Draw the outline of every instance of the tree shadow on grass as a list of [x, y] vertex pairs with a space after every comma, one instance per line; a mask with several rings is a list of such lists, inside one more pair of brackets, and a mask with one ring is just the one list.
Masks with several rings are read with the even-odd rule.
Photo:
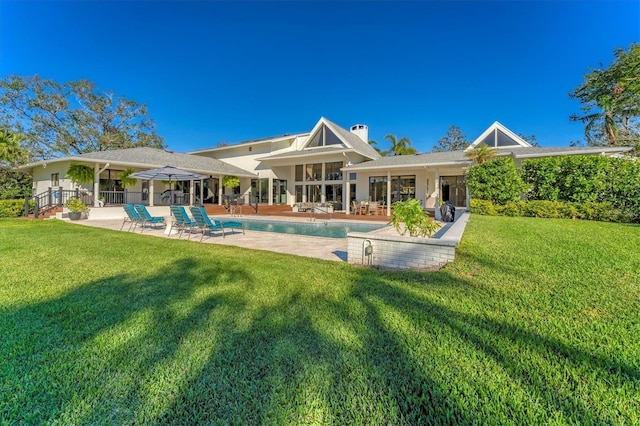
[[[350, 267], [344, 296], [338, 297], [322, 289], [308, 287], [306, 280], [292, 280], [296, 286], [277, 297], [260, 299], [261, 280], [242, 267], [214, 260], [179, 259], [152, 275], [144, 277], [122, 274], [84, 285], [57, 299], [21, 308], [4, 316], [16, 324], [16, 335], [7, 343], [8, 369], [17, 382], [2, 381], [2, 393], [13, 398], [0, 414], [14, 422], [224, 424], [374, 423], [395, 424], [539, 422], [554, 416], [586, 423], [612, 422], [605, 409], [595, 407], [572, 390], [579, 386], [580, 374], [588, 370], [596, 377], [587, 379], [613, 388], [626, 381], [638, 383], [638, 368], [605, 356], [588, 353], [554, 338], [542, 336], [505, 321], [457, 311], [436, 300], [439, 293], [452, 288], [467, 297], [473, 293], [473, 285], [445, 271], [431, 274], [383, 272]], [[495, 389], [495, 396], [457, 370], [456, 366], [484, 369], [488, 375], [498, 372], [509, 379], [508, 389]], [[568, 371], [568, 387], [548, 375], [550, 371]], [[535, 401], [510, 400], [511, 389]]]
[[[621, 419], [631, 420], [625, 416], [640, 409], [640, 401], [635, 400], [635, 409], [631, 408], [624, 414], [618, 413], [615, 407], [603, 407], [597, 396], [595, 402], [586, 400], [591, 390], [589, 386], [584, 386], [585, 381], [597, 384], [615, 394], [616, 390], [625, 387], [632, 392], [640, 388], [640, 370], [637, 365], [632, 365], [610, 356], [591, 353], [568, 344], [558, 338], [544, 336], [508, 322], [492, 319], [487, 316], [458, 312], [426, 298], [417, 297], [410, 287], [395, 283], [391, 286], [384, 280], [370, 280], [354, 287], [354, 296], [368, 306], [372, 313], [372, 324], [377, 324], [383, 331], [385, 323], [379, 316], [382, 312], [381, 306], [394, 308], [410, 321], [425, 320], [440, 330], [447, 329], [468, 348], [472, 349], [483, 355], [507, 374], [514, 383], [540, 404], [538, 419], [544, 420], [558, 414], [565, 419], [585, 424], [617, 422]], [[509, 412], [513, 421], [531, 422], [531, 407], [526, 407], [526, 400], [524, 405], [503, 406], [504, 413]], [[499, 414], [494, 418], [485, 414], [463, 412], [464, 416], [456, 420], [467, 424], [468, 420], [493, 423], [499, 419]], [[465, 282], [445, 273], [432, 275], [435, 279], [432, 284], [440, 285], [442, 277], [447, 282], [457, 282], [464, 286]], [[566, 374], [564, 378], [558, 380], [557, 374]], [[371, 300], [379, 300], [382, 304], [373, 304]], [[424, 277], [419, 273], [415, 277]]]
[[131, 407], [133, 414], [141, 398], [145, 398], [144, 377], [149, 371], [174, 358], [184, 338], [210, 318], [211, 313], [221, 306], [225, 309], [242, 309], [242, 297], [238, 297], [237, 283], [245, 283], [254, 280], [241, 268], [234, 268], [216, 261], [200, 262], [186, 258], [177, 260], [153, 275], [141, 277], [122, 274], [86, 284], [58, 298], [27, 306], [3, 315], [5, 320], [14, 324], [15, 333], [2, 344], [8, 355], [5, 367], [17, 381], [2, 383], [3, 394], [11, 396], [11, 400], [0, 411], [0, 417], [17, 421], [38, 423], [54, 420], [73, 423], [101, 423], [110, 418], [119, 419], [118, 411], [127, 418], [125, 407]]

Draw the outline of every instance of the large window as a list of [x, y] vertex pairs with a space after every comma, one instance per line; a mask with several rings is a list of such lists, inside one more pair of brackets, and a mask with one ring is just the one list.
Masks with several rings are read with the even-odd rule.
[[323, 124], [319, 130], [312, 138], [307, 145], [309, 147], [320, 147], [330, 145], [338, 145], [342, 143], [338, 137], [329, 129]]
[[250, 202], [255, 202], [257, 197], [258, 203], [268, 203], [268, 198], [269, 178], [264, 178], [260, 179], [251, 179], [251, 197]]
[[295, 185], [295, 202], [298, 203], [302, 202], [303, 201], [303, 197], [304, 185]]
[[[415, 198], [415, 175], [409, 176], [392, 176], [390, 184], [391, 194], [391, 203], [399, 201], [403, 201], [411, 198]], [[369, 196], [371, 200], [386, 203], [387, 201], [387, 178], [383, 176], [375, 176], [369, 178]]]
[[322, 179], [322, 163], [316, 163], [312, 164], [307, 164], [306, 167], [306, 180], [309, 181], [321, 181]]
[[392, 177], [391, 186], [392, 202], [400, 201], [404, 201], [408, 199], [415, 198], [415, 175], [413, 176], [396, 176]]
[[321, 185], [308, 185], [306, 186], [307, 190], [307, 202], [310, 202], [317, 203], [321, 202]]
[[333, 202], [335, 210], [342, 210], [343, 208], [342, 204], [343, 198], [343, 187], [340, 183], [335, 185], [326, 185], [325, 191], [326, 191], [325, 197], [327, 202]]
[[273, 204], [286, 204], [287, 200], [287, 181], [285, 180], [273, 179]]
[[331, 162], [325, 164], [325, 180], [342, 180], [342, 172], [340, 169], [344, 163], [340, 162]]
[[304, 180], [304, 176], [303, 165], [296, 165], [295, 168], [295, 180], [296, 182], [300, 182]]
[[369, 177], [369, 196], [371, 201], [375, 201], [385, 203], [387, 194], [387, 177]]

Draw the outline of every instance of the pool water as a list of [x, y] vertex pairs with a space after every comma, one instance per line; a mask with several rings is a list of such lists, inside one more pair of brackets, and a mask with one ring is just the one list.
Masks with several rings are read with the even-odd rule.
[[310, 223], [296, 222], [266, 221], [250, 220], [237, 220], [234, 217], [234, 221], [243, 223], [245, 230], [261, 231], [278, 233], [293, 234], [331, 238], [346, 238], [349, 232], [368, 232], [385, 227], [387, 224], [372, 224], [337, 222], [333, 223], [329, 222], [308, 222]]

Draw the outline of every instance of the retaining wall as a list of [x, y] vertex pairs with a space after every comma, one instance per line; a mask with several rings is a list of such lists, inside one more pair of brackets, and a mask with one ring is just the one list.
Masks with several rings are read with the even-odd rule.
[[[433, 238], [426, 238], [395, 235], [382, 231], [375, 231], [367, 233], [348, 233], [348, 260], [349, 264], [399, 269], [430, 269], [441, 267], [455, 259], [455, 249], [459, 243], [469, 218], [469, 212], [464, 212], [455, 222], [446, 224]], [[370, 246], [370, 253], [366, 248]]]

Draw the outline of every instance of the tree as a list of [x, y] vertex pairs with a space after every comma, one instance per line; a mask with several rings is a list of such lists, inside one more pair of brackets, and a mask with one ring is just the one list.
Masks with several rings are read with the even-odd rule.
[[222, 178], [222, 182], [221, 182], [223, 186], [229, 189], [233, 189], [239, 186], [240, 184], [240, 180], [237, 176], [233, 176], [227, 175]]
[[469, 146], [470, 142], [466, 138], [459, 127], [453, 125], [450, 126], [446, 135], [439, 139], [437, 146], [433, 146], [432, 150], [433, 152], [456, 151], [463, 150]]
[[27, 161], [27, 154], [20, 144], [24, 138], [20, 134], [9, 131], [7, 128], [0, 128], [0, 199], [6, 199], [23, 198], [31, 194], [32, 188], [32, 178], [29, 173], [11, 170], [12, 168]]
[[466, 177], [466, 181], [471, 197], [475, 199], [489, 200], [496, 204], [504, 204], [510, 201], [514, 201], [519, 200], [522, 193], [526, 190], [527, 186], [523, 181], [512, 157], [503, 157], [472, 166], [469, 170]]
[[607, 68], [594, 69], [584, 76], [585, 82], [568, 95], [572, 98], [577, 99], [582, 103], [582, 115], [574, 114], [569, 118], [573, 121], [581, 121], [585, 126], [585, 137], [589, 145], [628, 145], [637, 144], [640, 139], [640, 44], [632, 44], [628, 51], [618, 48], [614, 53], [616, 58], [611, 65]]
[[15, 166], [26, 162], [27, 156], [26, 151], [22, 148], [21, 143], [24, 139], [24, 137], [17, 133], [11, 132], [6, 128], [0, 128], [0, 165], [4, 165], [8, 167]]
[[521, 134], [518, 134], [519, 137], [534, 147], [538, 147], [541, 146], [537, 143], [535, 134], [529, 135], [528, 136], [520, 133]]
[[126, 188], [128, 186], [133, 186], [137, 183], [137, 179], [134, 178], [130, 176], [132, 174], [136, 172], [136, 170], [132, 168], [127, 168], [119, 173], [118, 177], [120, 180], [122, 184], [122, 186]]
[[378, 154], [383, 155], [385, 155], [384, 151], [381, 150], [378, 145], [377, 141], [373, 140], [369, 140], [368, 142], [370, 146], [372, 146]]
[[391, 148], [387, 151], [385, 151], [385, 155], [405, 155], [416, 154], [417, 150], [411, 146], [411, 142], [409, 138], [405, 136], [398, 140], [396, 136], [391, 134], [388, 134], [384, 137], [391, 142]]
[[485, 161], [494, 157], [497, 155], [497, 149], [490, 147], [482, 142], [473, 149], [464, 153], [465, 157], [469, 158], [474, 161], [479, 165], [484, 163]]
[[31, 77], [9, 76], [0, 81], [0, 125], [15, 129], [25, 136], [26, 147], [32, 157], [37, 160], [90, 152], [143, 146], [163, 148], [162, 138], [155, 133], [155, 123], [149, 118], [146, 106], [116, 95], [112, 92], [100, 91], [91, 81], [83, 80], [62, 84], [36, 76]]

